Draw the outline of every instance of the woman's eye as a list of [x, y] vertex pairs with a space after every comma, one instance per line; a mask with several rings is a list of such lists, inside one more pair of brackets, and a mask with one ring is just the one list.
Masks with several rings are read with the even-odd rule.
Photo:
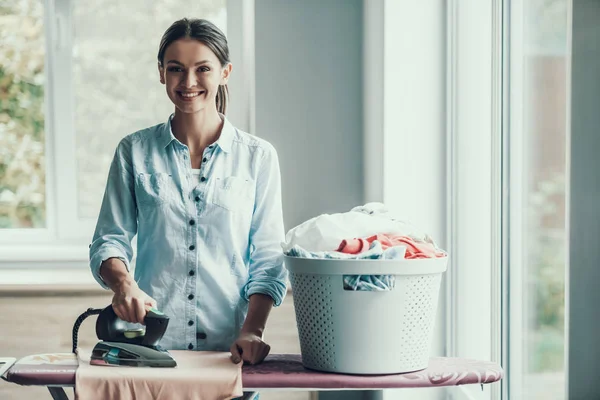
[[181, 68], [177, 67], [170, 67], [169, 66], [168, 71], [173, 72], [181, 72]]
[[201, 72], [206, 72], [210, 71], [210, 68], [206, 67], [200, 67], [198, 70]]

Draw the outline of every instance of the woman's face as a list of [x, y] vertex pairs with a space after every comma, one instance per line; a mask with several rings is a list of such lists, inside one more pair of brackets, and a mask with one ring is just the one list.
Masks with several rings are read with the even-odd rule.
[[160, 82], [166, 85], [167, 94], [176, 107], [182, 112], [189, 113], [194, 113], [210, 107], [216, 107], [215, 100], [219, 86], [226, 84], [232, 68], [230, 63], [222, 67], [216, 55], [205, 45], [197, 40], [188, 38], [175, 41], [167, 47], [164, 57], [163, 66], [159, 66]]

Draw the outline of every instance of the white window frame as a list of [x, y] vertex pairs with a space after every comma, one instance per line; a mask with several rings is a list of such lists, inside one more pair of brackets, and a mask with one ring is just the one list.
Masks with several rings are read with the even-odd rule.
[[[502, 225], [502, 179], [501, 158], [506, 144], [502, 140], [502, 62], [503, 24], [504, 10], [502, 0], [450, 0], [446, 2], [424, 3], [365, 0], [364, 124], [365, 134], [365, 201], [383, 201], [429, 232], [449, 251], [450, 260], [440, 301], [441, 320], [436, 321], [436, 328], [443, 328], [435, 334], [434, 353], [495, 361], [504, 366], [502, 339], [505, 328], [502, 324], [502, 288], [505, 284], [502, 265], [507, 255], [502, 253], [502, 235], [498, 234]], [[443, 392], [423, 389], [385, 392], [385, 399], [403, 398], [407, 395], [416, 399], [500, 399], [502, 386], [508, 381], [491, 385], [452, 387]], [[402, 187], [418, 187], [421, 179], [442, 185], [426, 195], [418, 190], [397, 191], [398, 181], [389, 178], [389, 171], [408, 171], [420, 166], [418, 178], [402, 174]], [[398, 152], [399, 139], [414, 147], [415, 153]], [[442, 64], [441, 77], [436, 77], [435, 64]], [[434, 154], [428, 150], [442, 148], [442, 154]], [[404, 91], [405, 96], [397, 97], [398, 91]], [[442, 199], [446, 206], [438, 204], [437, 199]], [[383, 67], [377, 62], [384, 59]]]
[[[447, 4], [448, 51], [447, 108], [448, 145], [447, 149], [448, 193], [447, 231], [450, 265], [447, 283], [447, 355], [487, 360], [499, 363], [508, 372], [502, 352], [505, 348], [503, 318], [507, 315], [503, 302], [506, 256], [503, 247], [502, 221], [506, 216], [503, 212], [503, 181], [502, 158], [504, 145], [502, 132], [503, 122], [502, 106], [503, 62], [502, 54], [504, 9], [502, 0], [450, 0]], [[500, 383], [482, 387], [462, 386], [448, 390], [450, 398], [458, 400], [481, 399], [500, 399], [508, 376]]]
[[[47, 268], [54, 262], [64, 262], [72, 266], [87, 267], [88, 249], [96, 223], [96, 218], [79, 218], [77, 214], [78, 206], [76, 143], [74, 116], [74, 85], [72, 79], [72, 50], [73, 42], [72, 5], [75, 0], [43, 0], [46, 43], [45, 134], [46, 186], [46, 227], [29, 229], [0, 229], [0, 282], [6, 283], [1, 271], [5, 269], [22, 268], [24, 264], [31, 268]], [[229, 83], [230, 91], [234, 93], [236, 100], [228, 106], [228, 116], [242, 129], [252, 132], [254, 125], [254, 29], [254, 1], [227, 0], [227, 34], [230, 45], [230, 56], [237, 69]]]
[[527, 313], [523, 296], [525, 264], [522, 232], [524, 232], [523, 193], [525, 162], [523, 60], [523, 2], [506, 0], [450, 0], [449, 5], [449, 57], [449, 136], [449, 229], [451, 264], [455, 266], [448, 284], [448, 355], [488, 359], [500, 363], [506, 372], [502, 383], [483, 388], [483, 393], [475, 387], [464, 386], [450, 392], [452, 399], [507, 399], [522, 396], [525, 350], [522, 337]]

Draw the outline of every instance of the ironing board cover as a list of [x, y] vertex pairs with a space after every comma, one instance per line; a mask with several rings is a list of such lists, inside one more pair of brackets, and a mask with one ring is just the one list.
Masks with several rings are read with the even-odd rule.
[[[254, 366], [244, 365], [242, 372], [243, 389], [288, 388], [327, 389], [372, 389], [430, 387], [493, 383], [503, 379], [504, 373], [500, 365], [492, 362], [458, 358], [431, 358], [427, 369], [410, 373], [390, 375], [377, 375], [373, 376], [337, 374], [310, 370], [303, 367], [300, 354], [272, 354], [267, 357], [263, 363]], [[54, 353], [27, 356], [16, 362], [2, 377], [7, 381], [22, 385], [57, 386], [74, 386], [77, 366], [76, 356], [70, 353]]]

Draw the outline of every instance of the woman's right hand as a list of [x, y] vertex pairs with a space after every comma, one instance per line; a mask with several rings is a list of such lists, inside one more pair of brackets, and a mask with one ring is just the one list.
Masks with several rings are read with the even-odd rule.
[[112, 301], [113, 308], [117, 316], [124, 321], [144, 324], [144, 319], [149, 308], [156, 308], [157, 305], [155, 300], [139, 288], [137, 283], [131, 281], [129, 282], [125, 282], [116, 288]]

